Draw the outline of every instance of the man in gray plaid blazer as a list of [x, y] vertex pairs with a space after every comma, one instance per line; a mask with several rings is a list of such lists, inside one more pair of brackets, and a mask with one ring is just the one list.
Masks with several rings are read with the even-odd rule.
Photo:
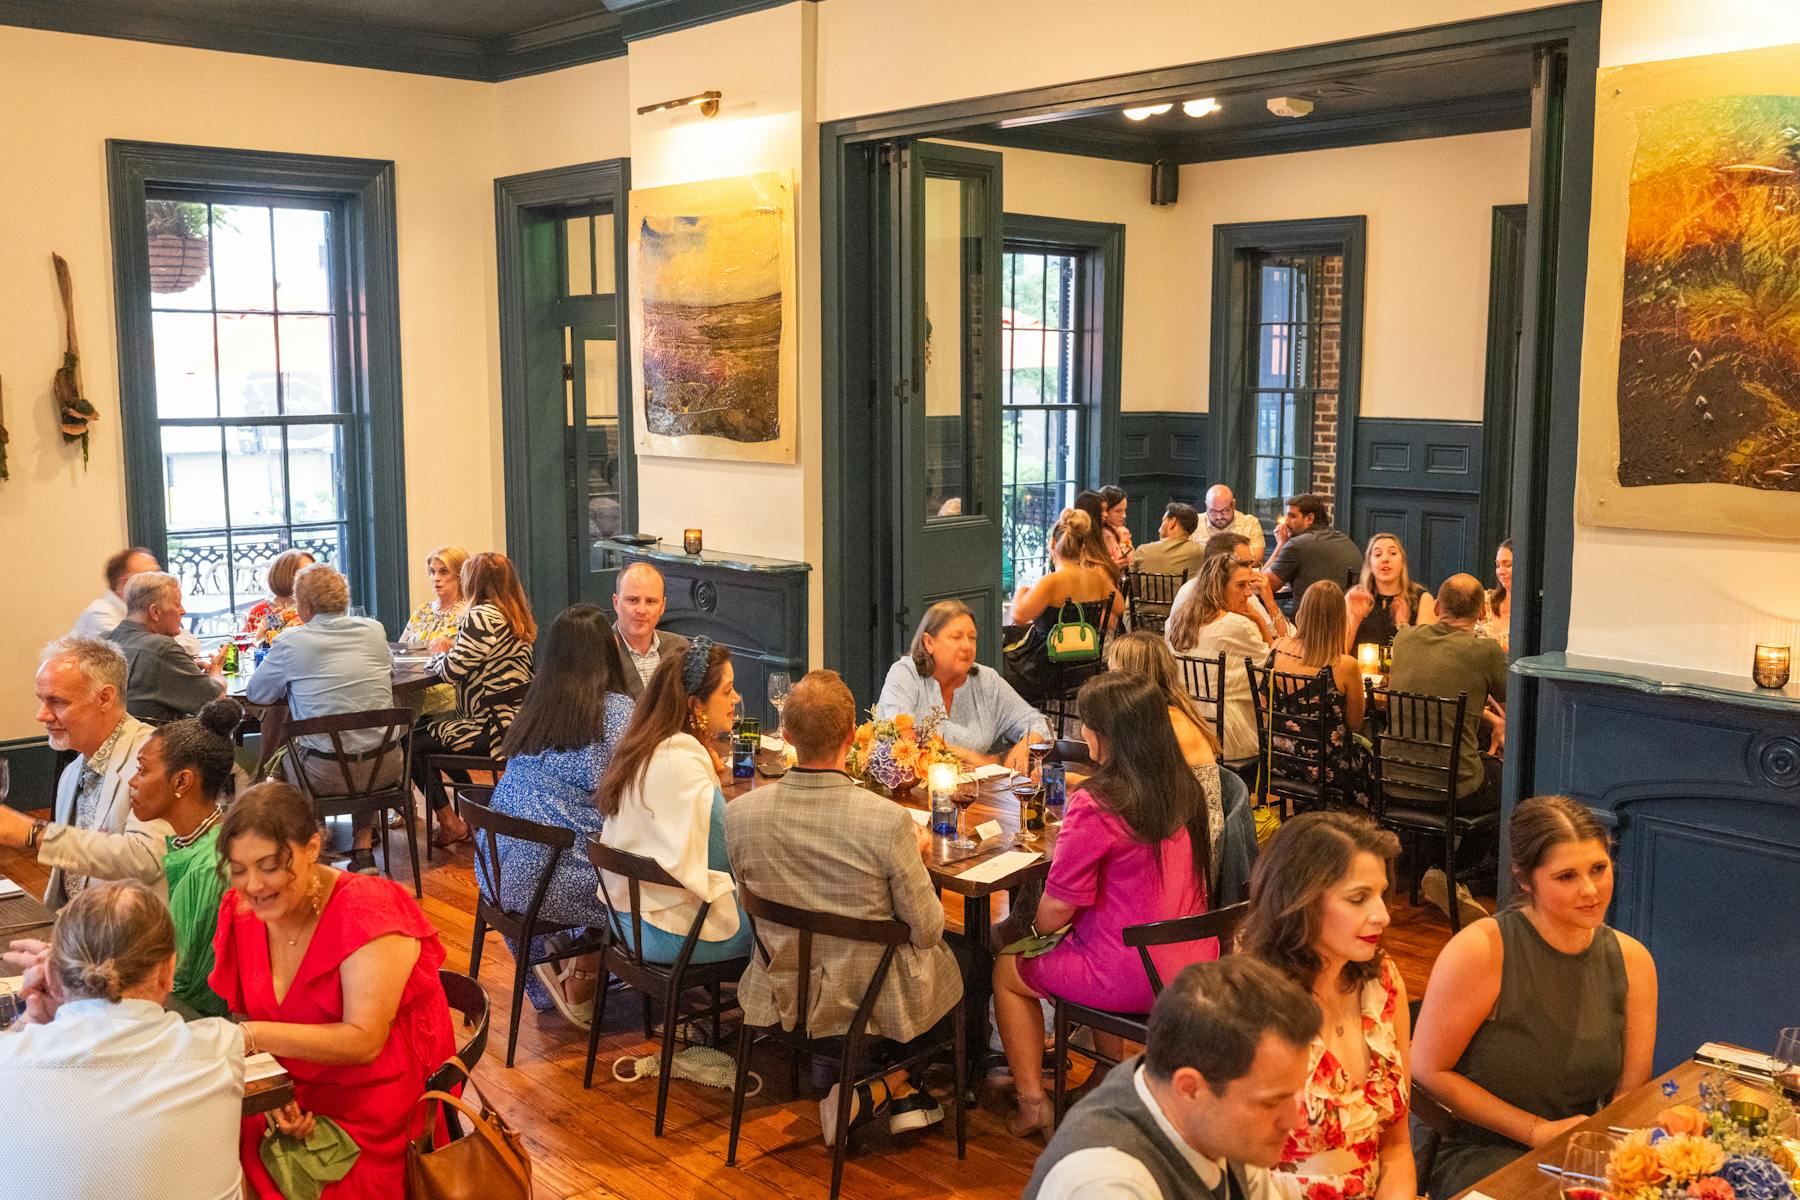
[[[854, 785], [842, 766], [854, 739], [856, 706], [849, 689], [833, 670], [811, 671], [792, 688], [784, 704], [782, 727], [799, 761], [779, 783], [747, 793], [727, 805], [725, 826], [730, 860], [739, 883], [759, 897], [796, 908], [867, 920], [899, 919], [911, 929], [910, 944], [900, 946], [872, 1013], [869, 1034], [905, 1043], [927, 1032], [960, 1002], [964, 991], [955, 957], [943, 939], [945, 913], [920, 856], [918, 828], [905, 808]], [[807, 1026], [814, 1038], [844, 1034], [882, 955], [880, 946], [823, 938], [814, 943]], [[799, 939], [788, 929], [765, 925], [757, 931], [771, 958], [767, 967], [755, 953], [739, 985], [738, 998], [749, 1025], [795, 1027]], [[927, 1098], [900, 1097], [887, 1107], [892, 1130], [917, 1128], [942, 1118], [942, 1110]], [[853, 1128], [887, 1102], [860, 1096]], [[827, 1120], [827, 1145], [835, 1139]]]

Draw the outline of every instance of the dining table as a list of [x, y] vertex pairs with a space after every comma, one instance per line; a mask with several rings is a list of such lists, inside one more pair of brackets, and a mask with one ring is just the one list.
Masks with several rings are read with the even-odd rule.
[[[252, 703], [246, 697], [256, 666], [247, 663], [239, 672], [226, 676], [227, 688], [226, 694], [242, 703], [260, 735], [261, 760], [259, 766], [266, 766], [270, 758], [284, 741], [290, 711], [285, 699], [263, 704]], [[428, 688], [443, 681], [426, 667], [431, 654], [421, 649], [390, 643], [389, 647], [392, 664], [391, 681], [395, 705], [405, 706], [411, 703]]]

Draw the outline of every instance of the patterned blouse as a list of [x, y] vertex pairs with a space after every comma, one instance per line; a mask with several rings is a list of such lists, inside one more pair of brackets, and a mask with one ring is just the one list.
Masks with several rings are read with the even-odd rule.
[[270, 596], [257, 603], [249, 610], [243, 630], [257, 641], [266, 645], [283, 629], [301, 624], [294, 601], [290, 598], [284, 601]]
[[466, 610], [466, 604], [460, 600], [450, 608], [442, 610], [434, 599], [423, 604], [413, 612], [405, 628], [401, 638], [402, 643], [411, 646], [427, 646], [440, 638], [455, 638], [460, 621]]
[[1399, 970], [1392, 958], [1384, 958], [1378, 976], [1364, 983], [1361, 996], [1362, 1029], [1369, 1053], [1368, 1077], [1358, 1086], [1319, 1037], [1313, 1041], [1310, 1054], [1311, 1073], [1306, 1089], [1308, 1126], [1292, 1133], [1273, 1177], [1282, 1195], [1293, 1200], [1348, 1200], [1373, 1196], [1379, 1181], [1381, 1139], [1389, 1127], [1407, 1118], [1409, 1085], [1400, 1057], [1394, 1023], [1399, 991]]
[[456, 710], [453, 715], [427, 719], [427, 727], [445, 748], [459, 752], [487, 753], [495, 750], [519, 707], [518, 698], [498, 705], [493, 698], [530, 682], [533, 666], [533, 646], [517, 637], [504, 615], [493, 605], [484, 604], [470, 608], [462, 618], [455, 641], [449, 650], [431, 656], [427, 669], [455, 686]]

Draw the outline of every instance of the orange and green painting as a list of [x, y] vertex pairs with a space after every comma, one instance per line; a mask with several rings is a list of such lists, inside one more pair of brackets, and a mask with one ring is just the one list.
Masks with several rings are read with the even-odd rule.
[[1620, 431], [1619, 483], [1624, 486], [1710, 482], [1769, 490], [1800, 491], [1800, 96], [1748, 95], [1709, 98], [1641, 110], [1636, 115], [1639, 139], [1630, 177], [1618, 391]]

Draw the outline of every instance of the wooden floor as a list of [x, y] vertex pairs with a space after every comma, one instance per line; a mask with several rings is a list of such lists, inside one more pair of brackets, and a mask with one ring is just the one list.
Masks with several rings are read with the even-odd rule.
[[[665, 1137], [653, 1137], [654, 1081], [615, 1082], [610, 1065], [621, 1056], [654, 1054], [659, 1044], [642, 1036], [641, 1007], [630, 994], [615, 993], [604, 1027], [594, 1087], [584, 1091], [581, 1080], [587, 1035], [553, 1013], [537, 1014], [526, 1001], [514, 1068], [504, 1067], [505, 1031], [513, 961], [500, 937], [489, 935], [480, 977], [495, 1007], [487, 1054], [474, 1074], [477, 1084], [498, 1110], [523, 1133], [535, 1159], [535, 1197], [593, 1200], [609, 1198], [826, 1196], [830, 1158], [820, 1138], [816, 1090], [799, 1099], [782, 1099], [786, 1060], [774, 1054], [757, 1066], [766, 1079], [765, 1094], [747, 1103], [737, 1168], [725, 1165], [731, 1093], [679, 1080], [672, 1084]], [[847, 1165], [843, 1195], [860, 1200], [882, 1197], [1018, 1197], [1042, 1143], [1012, 1138], [1004, 1125], [1007, 1096], [1000, 1087], [984, 1087], [979, 1110], [971, 1113], [967, 1160], [958, 1162], [948, 1120], [938, 1128], [893, 1139], [872, 1129], [859, 1135]], [[475, 889], [471, 849], [466, 843], [426, 867], [424, 911], [440, 931], [451, 969], [467, 970]], [[1446, 919], [1431, 907], [1414, 908], [1398, 895], [1387, 945], [1403, 970], [1410, 996], [1421, 996], [1433, 958], [1450, 935]], [[0, 873], [40, 891], [48, 872], [18, 853], [0, 849]], [[411, 884], [402, 841], [396, 841], [396, 876]]]

